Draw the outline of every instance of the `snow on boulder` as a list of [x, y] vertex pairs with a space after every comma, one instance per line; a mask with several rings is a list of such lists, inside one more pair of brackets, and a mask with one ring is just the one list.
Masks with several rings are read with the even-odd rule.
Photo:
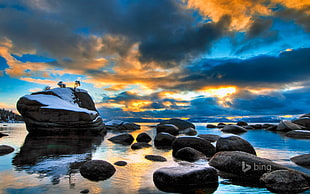
[[30, 133], [41, 134], [51, 134], [76, 133], [83, 133], [87, 132], [98, 133], [106, 132], [105, 126], [100, 116], [95, 107], [95, 105], [92, 99], [86, 90], [69, 88], [56, 88], [34, 93], [30, 95], [26, 95], [20, 98], [17, 103], [17, 108], [23, 117], [26, 123], [27, 129]]

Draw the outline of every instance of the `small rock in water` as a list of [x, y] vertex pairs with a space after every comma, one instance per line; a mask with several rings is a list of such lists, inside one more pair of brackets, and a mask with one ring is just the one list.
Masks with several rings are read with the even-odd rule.
[[200, 159], [207, 159], [206, 155], [205, 155], [199, 151], [193, 148], [189, 147], [185, 147], [181, 149], [180, 149], [176, 152], [175, 157], [178, 159], [187, 161], [192, 162], [196, 161]]
[[0, 145], [0, 156], [8, 154], [14, 151], [15, 149], [13, 147], [6, 145]]
[[153, 139], [146, 133], [142, 133], [138, 135], [136, 139], [137, 142], [146, 142], [147, 143], [151, 141]]
[[146, 155], [145, 158], [152, 161], [164, 162], [168, 160], [167, 159], [161, 156], [155, 155]]
[[310, 131], [308, 130], [294, 130], [287, 132], [285, 135], [285, 136], [293, 138], [302, 139], [310, 139]]
[[137, 142], [139, 143], [134, 143], [131, 147], [131, 149], [135, 149], [133, 150], [138, 149], [151, 147], [153, 146], [145, 142]]
[[238, 121], [236, 124], [236, 125], [241, 126], [247, 126], [249, 124], [247, 122], [243, 121]]
[[79, 192], [81, 193], [89, 193], [90, 192], [89, 189], [85, 189], [81, 191]]
[[159, 133], [155, 136], [154, 143], [155, 147], [158, 149], [171, 149], [172, 144], [173, 142], [176, 138], [176, 137], [168, 133], [165, 133], [161, 132], [163, 133]]
[[218, 140], [216, 144], [216, 152], [225, 151], [241, 151], [256, 155], [256, 152], [252, 145], [247, 141], [238, 136], [234, 135], [231, 135], [227, 136], [223, 136], [220, 138]]
[[291, 158], [290, 160], [297, 164], [298, 165], [310, 168], [310, 154], [305, 154], [297, 156]]
[[122, 144], [125, 145], [129, 145], [134, 141], [134, 137], [130, 134], [120, 134], [122, 135], [118, 135], [108, 139], [110, 141], [114, 143]]
[[115, 165], [120, 166], [126, 166], [127, 164], [127, 162], [125, 161], [118, 161], [114, 163]]
[[158, 124], [156, 127], [156, 132], [159, 133], [163, 132], [168, 133], [172, 135], [178, 135], [179, 133], [179, 128], [176, 126], [172, 124]]
[[4, 134], [0, 132], [0, 137], [7, 136], [9, 135], [5, 134]]
[[108, 162], [103, 160], [92, 160], [83, 164], [80, 168], [80, 172], [82, 176], [90, 180], [95, 181], [105, 180], [109, 178], [114, 174], [116, 170], [114, 166]]
[[217, 128], [217, 126], [212, 124], [208, 124], [207, 123], [206, 128]]
[[244, 128], [240, 126], [236, 125], [227, 125], [223, 127], [222, 132], [229, 133], [237, 134], [246, 132], [248, 131]]

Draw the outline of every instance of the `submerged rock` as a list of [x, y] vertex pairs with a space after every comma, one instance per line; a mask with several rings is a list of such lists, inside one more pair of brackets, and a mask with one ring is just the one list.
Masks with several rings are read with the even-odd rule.
[[116, 136], [115, 136], [108, 139], [110, 141], [114, 143], [116, 143], [124, 145], [131, 145], [134, 140], [134, 137], [130, 134], [121, 134]]
[[4, 136], [9, 136], [6, 134], [4, 134], [0, 132], [0, 138]]
[[293, 138], [304, 139], [310, 139], [310, 131], [308, 130], [294, 130], [287, 132], [285, 135], [285, 136]]
[[92, 160], [83, 164], [80, 168], [80, 172], [82, 176], [90, 180], [95, 181], [105, 180], [109, 178], [114, 174], [116, 170], [114, 166], [108, 162], [103, 160]]
[[278, 193], [300, 193], [305, 191], [309, 189], [308, 181], [300, 174], [299, 173], [287, 170], [277, 170], [272, 172], [263, 174], [261, 178], [260, 179], [271, 192]]
[[153, 146], [145, 142], [136, 142], [138, 143], [134, 143], [131, 147], [131, 149], [135, 149], [133, 150], [139, 149], [151, 147]]
[[114, 163], [114, 165], [119, 166], [126, 166], [127, 164], [127, 162], [125, 161], [118, 161]]
[[30, 95], [26, 95], [20, 98], [17, 103], [17, 108], [21, 115], [22, 115], [29, 133], [38, 134], [53, 134], [76, 133], [85, 133], [89, 132], [94, 133], [106, 133], [105, 125], [95, 107], [95, 105], [92, 99], [86, 90], [69, 88], [57, 88], [34, 93]]
[[230, 135], [228, 136], [223, 136], [218, 139], [216, 143], [216, 152], [225, 151], [241, 151], [256, 155], [256, 152], [252, 145], [247, 141], [238, 136], [234, 135]]
[[198, 137], [179, 137], [173, 142], [172, 147], [173, 151], [172, 154], [175, 158], [176, 156], [177, 151], [185, 147], [190, 147], [197, 150], [201, 152], [208, 157], [210, 157], [214, 155], [215, 153], [215, 147], [208, 141]]
[[154, 143], [155, 147], [159, 149], [171, 149], [173, 141], [177, 138], [176, 137], [168, 133], [165, 133], [161, 132], [163, 133], [159, 133], [155, 136]]
[[176, 126], [179, 130], [183, 130], [188, 128], [192, 128], [195, 129], [195, 125], [192, 123], [191, 122], [180, 119], [171, 119], [169, 120], [165, 120], [160, 122], [160, 124], [172, 124]]
[[189, 193], [188, 190], [195, 191], [194, 187], [195, 188], [212, 188], [213, 192], [215, 191], [218, 185], [218, 177], [217, 172], [214, 168], [210, 167], [194, 165], [189, 165], [191, 166], [187, 166], [167, 167], [161, 168], [155, 171], [153, 175], [153, 181], [157, 188], [162, 191], [168, 192]]
[[14, 151], [15, 149], [13, 147], [6, 145], [0, 145], [0, 156], [8, 154]]
[[164, 157], [157, 155], [147, 155], [146, 154], [145, 159], [153, 161], [164, 162], [168, 160]]

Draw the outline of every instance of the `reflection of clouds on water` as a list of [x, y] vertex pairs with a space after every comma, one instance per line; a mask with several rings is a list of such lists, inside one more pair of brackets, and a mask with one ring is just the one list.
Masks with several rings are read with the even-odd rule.
[[37, 178], [41, 179], [48, 176], [53, 184], [58, 184], [61, 178], [65, 175], [69, 175], [69, 183], [71, 180], [71, 174], [77, 173], [81, 164], [86, 161], [91, 159], [93, 150], [94, 152], [101, 143], [104, 137], [100, 136], [91, 137], [93, 136], [79, 136], [75, 135], [65, 136], [36, 136], [28, 135], [25, 140], [24, 144], [21, 148], [19, 153], [17, 153], [12, 162], [18, 172], [23, 170], [29, 174], [38, 174]]

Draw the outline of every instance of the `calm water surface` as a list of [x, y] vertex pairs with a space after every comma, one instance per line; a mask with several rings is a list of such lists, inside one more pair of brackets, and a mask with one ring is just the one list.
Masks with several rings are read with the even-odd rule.
[[[76, 136], [64, 137], [60, 136], [52, 137], [35, 137], [29, 136], [24, 124], [6, 124], [0, 123], [0, 132], [9, 134], [9, 136], [0, 138], [0, 145], [9, 145], [15, 148], [14, 152], [4, 156], [0, 156], [0, 194], [19, 193], [78, 193], [85, 189], [89, 189], [91, 193], [141, 193], [145, 194], [154, 193], [166, 193], [160, 191], [154, 186], [152, 178], [153, 172], [159, 168], [169, 166], [178, 166], [177, 162], [173, 160], [172, 155], [170, 150], [159, 150], [154, 147], [137, 150], [131, 150], [129, 146], [124, 146], [112, 143], [107, 139], [119, 133], [108, 133], [104, 138], [100, 137], [80, 137]], [[310, 170], [296, 165], [288, 159], [294, 156], [309, 153], [310, 140], [301, 140], [284, 137], [283, 135], [263, 130], [250, 130], [240, 136], [248, 141], [255, 147], [258, 156], [268, 158], [278, 163], [310, 174]], [[129, 163], [124, 167], [115, 166], [117, 172], [108, 180], [96, 182], [90, 181], [81, 176], [78, 169], [80, 164], [91, 159], [98, 159], [105, 160], [111, 163], [122, 160]], [[220, 183], [215, 193], [269, 193], [268, 189], [247, 186], [233, 185], [229, 180], [219, 179]], [[195, 123], [197, 129], [200, 134], [212, 134], [223, 135], [219, 129], [206, 129], [206, 123]], [[142, 132], [146, 132], [153, 138], [156, 131], [149, 127], [150, 123], [141, 123], [142, 129], [130, 133], [135, 137]], [[168, 162], [154, 162], [144, 159], [144, 156], [150, 154], [160, 155], [167, 158]]]

